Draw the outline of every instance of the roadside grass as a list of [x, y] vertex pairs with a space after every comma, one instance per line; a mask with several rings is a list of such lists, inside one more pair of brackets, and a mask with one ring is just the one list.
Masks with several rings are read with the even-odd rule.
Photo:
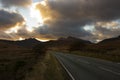
[[28, 72], [29, 72], [32, 66], [34, 65], [35, 61], [35, 54], [29, 49], [3, 49], [1, 50], [0, 51], [0, 80], [21, 80], [25, 77], [24, 75]]
[[98, 53], [100, 52], [96, 53], [98, 52], [94, 52], [80, 51], [73, 51], [69, 53], [71, 54], [75, 54], [80, 56], [84, 56], [97, 58], [111, 61], [116, 62], [120, 62], [120, 50], [116, 50], [112, 51], [107, 51], [104, 53]]
[[44, 73], [46, 69], [46, 67], [45, 63], [47, 59], [47, 56], [44, 57], [46, 58], [42, 57], [42, 59], [40, 58], [39, 57], [36, 63], [33, 67], [31, 71], [32, 72], [27, 73], [24, 80], [44, 80]]
[[[50, 59], [48, 63], [48, 64], [45, 74], [45, 80], [66, 80], [66, 76], [67, 77], [64, 72], [64, 71], [61, 66], [56, 59], [52, 54], [52, 52], [51, 52], [47, 55], [49, 55]], [[54, 53], [53, 52], [53, 54], [54, 54]]]
[[66, 75], [66, 74], [61, 66], [56, 59], [52, 54], [52, 52], [47, 52], [47, 53], [44, 58], [41, 59], [43, 60], [38, 61], [38, 63], [34, 66], [33, 71], [32, 70], [30, 74], [29, 72], [26, 76], [25, 80], [69, 80]]
[[5, 49], [0, 49], [0, 80], [70, 80], [66, 78], [66, 74], [65, 72], [59, 63], [56, 59], [52, 54], [52, 52], [48, 52], [44, 54], [46, 55], [41, 55], [40, 53], [40, 55], [36, 53], [31, 49], [21, 48], [3, 48]]

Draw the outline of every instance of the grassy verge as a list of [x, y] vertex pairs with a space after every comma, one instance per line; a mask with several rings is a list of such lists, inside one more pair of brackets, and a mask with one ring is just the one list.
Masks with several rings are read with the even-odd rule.
[[7, 50], [0, 50], [0, 80], [21, 80], [26, 76], [24, 75], [32, 69], [30, 68], [34, 65], [36, 58], [35, 60], [35, 55], [31, 50], [25, 49], [10, 50], [6, 49]]
[[120, 62], [120, 51], [118, 50], [119, 51], [114, 51], [103, 53], [95, 53], [89, 52], [75, 51], [74, 51], [69, 54], [76, 54], [77, 55], [91, 57], [98, 58], [111, 61], [116, 62]]
[[48, 52], [42, 60], [40, 59], [41, 60], [36, 62], [39, 62], [34, 66], [33, 71], [30, 72], [32, 73], [27, 74], [25, 80], [68, 80], [64, 72], [64, 71], [61, 66], [56, 59], [51, 53], [52, 52]]

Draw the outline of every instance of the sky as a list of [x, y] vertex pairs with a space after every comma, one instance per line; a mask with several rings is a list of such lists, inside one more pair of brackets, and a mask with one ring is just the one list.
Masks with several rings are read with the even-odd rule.
[[58, 38], [71, 36], [79, 38], [93, 42], [98, 42], [107, 38], [109, 38], [116, 37], [120, 35], [120, 0], [0, 0], [0, 39], [13, 40], [23, 40], [29, 38], [35, 38], [41, 41], [45, 41], [58, 39]]

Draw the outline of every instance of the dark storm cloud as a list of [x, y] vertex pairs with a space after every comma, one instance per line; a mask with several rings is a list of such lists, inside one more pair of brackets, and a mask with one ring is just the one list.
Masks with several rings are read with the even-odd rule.
[[3, 10], [0, 10], [0, 28], [4, 29], [13, 27], [23, 25], [24, 21], [25, 21], [23, 17], [23, 16], [18, 13], [13, 12], [9, 12], [5, 10], [1, 9]]
[[8, 7], [15, 6], [25, 7], [29, 6], [32, 2], [32, 0], [0, 0], [0, 1], [4, 7]]
[[[47, 5], [48, 6], [45, 6], [41, 4], [37, 4], [37, 6], [36, 6], [40, 11], [43, 17], [45, 24], [49, 26], [43, 30], [44, 29], [40, 29], [40, 33], [48, 34], [49, 33], [59, 37], [60, 36], [73, 36], [82, 37], [82, 38], [87, 36], [91, 37], [92, 36], [92, 32], [85, 31], [83, 28], [85, 25], [94, 24], [100, 21], [104, 22], [108, 22], [116, 20], [120, 18], [120, 0], [48, 0], [46, 1]], [[110, 31], [109, 31], [110, 34], [112, 32]], [[101, 30], [100, 32], [102, 33]], [[108, 33], [108, 31], [106, 32]], [[116, 33], [115, 34], [116, 36]]]
[[[42, 35], [50, 34], [52, 38], [54, 35], [54, 38], [57, 38], [71, 36], [78, 37], [85, 36], [89, 36], [92, 34], [88, 32], [86, 32], [83, 30], [84, 29], [79, 26], [75, 26], [77, 27], [70, 26], [68, 27], [66, 23], [66, 27], [61, 25], [55, 26], [57, 25], [47, 26], [40, 27], [40, 29], [36, 29], [35, 33], [36, 32], [40, 32], [38, 33]], [[46, 36], [46, 38], [47, 38], [47, 37]]]
[[49, 0], [48, 3], [52, 11], [53, 10], [54, 10], [58, 12], [62, 15], [63, 18], [76, 19], [85, 18], [90, 19], [105, 20], [109, 20], [118, 19], [120, 17], [119, 13], [120, 15], [120, 1], [118, 0], [59, 0], [55, 1]]

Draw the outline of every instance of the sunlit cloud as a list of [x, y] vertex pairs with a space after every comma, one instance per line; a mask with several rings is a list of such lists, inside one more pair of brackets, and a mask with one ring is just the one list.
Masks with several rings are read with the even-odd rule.
[[120, 26], [120, 23], [115, 21], [110, 21], [112, 22], [97, 22], [96, 25], [97, 26], [103, 27], [109, 29], [118, 29], [119, 27], [117, 26]]
[[24, 40], [24, 38], [20, 37], [19, 36], [19, 40]]
[[26, 29], [27, 31], [32, 33], [34, 30], [34, 28], [32, 27], [26, 27]]
[[41, 1], [40, 4], [44, 5], [42, 6], [47, 6], [47, 0], [43, 0], [45, 1]]
[[85, 25], [83, 28], [84, 30], [90, 32], [94, 32], [95, 30], [95, 26], [93, 25]]
[[18, 33], [18, 30], [22, 28], [23, 25], [24, 27], [25, 23], [24, 21], [22, 24], [19, 24], [19, 23], [14, 26], [16, 27], [9, 28], [4, 31], [6, 34], [14, 33]]
[[15, 28], [10, 28], [9, 30], [3, 31], [7, 34], [14, 33], [17, 33], [19, 28], [20, 27], [13, 27]]
[[39, 3], [33, 3], [31, 8], [30, 9], [30, 14], [31, 16], [29, 17], [34, 18], [39, 22], [39, 24], [43, 25], [43, 21], [41, 13], [36, 7], [36, 5]]

